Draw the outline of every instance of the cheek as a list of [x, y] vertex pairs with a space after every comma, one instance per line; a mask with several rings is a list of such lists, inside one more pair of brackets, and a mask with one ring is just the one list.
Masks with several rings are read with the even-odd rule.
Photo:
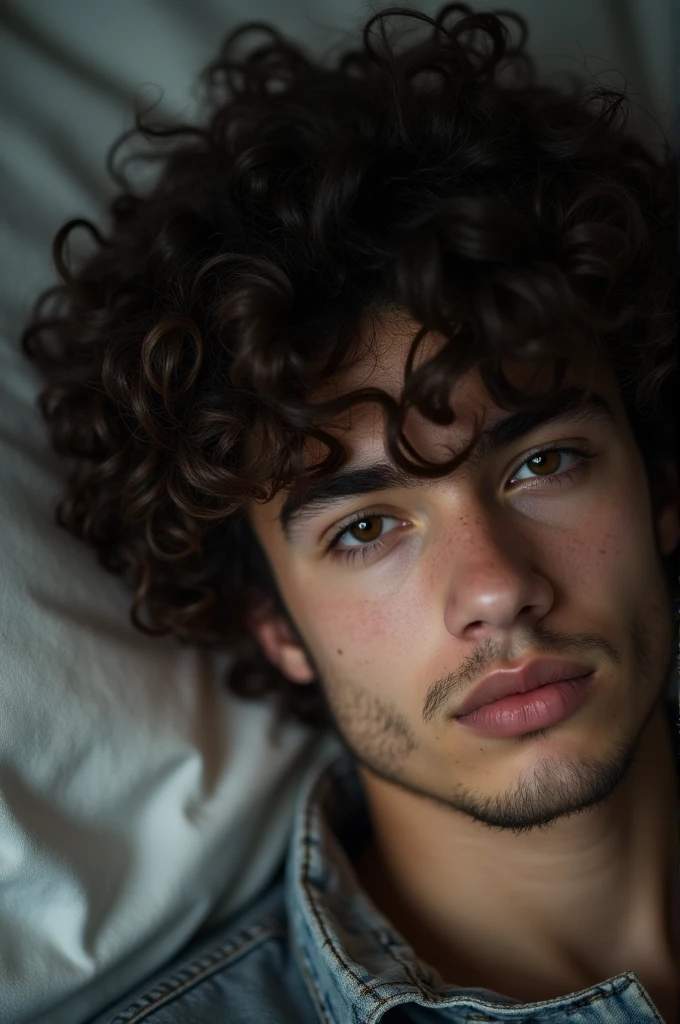
[[350, 597], [339, 587], [322, 594], [315, 590], [313, 601], [305, 600], [299, 622], [320, 670], [331, 678], [343, 676], [357, 680], [368, 679], [377, 687], [384, 678], [393, 689], [399, 675], [408, 676], [413, 659], [423, 660], [424, 644], [417, 643], [419, 638], [424, 640], [426, 622], [432, 618], [424, 594], [416, 592], [415, 580], [388, 596], [378, 590], [372, 597], [362, 596], [355, 587]]
[[288, 576], [288, 604], [321, 672], [331, 680], [337, 677], [356, 680], [369, 679], [379, 687], [383, 678], [396, 682], [401, 664], [404, 675], [416, 648], [415, 639], [423, 636], [424, 621], [433, 619], [418, 571], [419, 544], [405, 542], [399, 549], [399, 556], [371, 566], [366, 570], [349, 568], [326, 571], [318, 567], [308, 573], [303, 571], [295, 577]]
[[615, 602], [627, 587], [627, 582], [631, 574], [631, 566], [626, 557], [630, 543], [626, 522], [607, 512], [583, 516], [578, 532], [570, 534], [560, 547], [559, 562], [556, 556], [549, 566], [556, 579], [565, 581], [571, 596], [578, 595], [580, 600], [594, 599], [598, 604]]
[[643, 481], [624, 476], [617, 487], [595, 492], [591, 501], [556, 503], [539, 519], [534, 505], [532, 519], [541, 523], [534, 536], [541, 550], [540, 561], [548, 578], [564, 586], [570, 598], [577, 596], [579, 603], [594, 604], [601, 610], [622, 603], [631, 595], [638, 599], [643, 585], [656, 577], [658, 561], [647, 491]]

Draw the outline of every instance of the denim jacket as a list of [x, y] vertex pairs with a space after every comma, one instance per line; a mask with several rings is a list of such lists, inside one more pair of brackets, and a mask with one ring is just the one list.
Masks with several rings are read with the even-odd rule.
[[347, 753], [337, 751], [309, 774], [298, 797], [287, 860], [271, 886], [233, 919], [189, 946], [182, 955], [134, 994], [96, 1018], [91, 1024], [375, 1024], [469, 1024], [473, 1022], [514, 1022], [518, 1024], [623, 1024], [660, 1024], [662, 1018], [636, 974], [629, 970], [573, 994], [535, 1002], [523, 1002], [485, 988], [445, 984], [437, 972], [422, 962], [359, 886], [351, 862], [371, 830], [360, 780]]

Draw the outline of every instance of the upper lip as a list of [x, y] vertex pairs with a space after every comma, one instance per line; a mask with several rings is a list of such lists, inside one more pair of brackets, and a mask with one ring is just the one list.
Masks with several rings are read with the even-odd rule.
[[463, 716], [490, 702], [515, 693], [523, 693], [553, 682], [572, 679], [589, 674], [593, 671], [593, 667], [574, 661], [549, 658], [538, 658], [520, 666], [492, 672], [473, 690], [455, 713], [455, 717]]

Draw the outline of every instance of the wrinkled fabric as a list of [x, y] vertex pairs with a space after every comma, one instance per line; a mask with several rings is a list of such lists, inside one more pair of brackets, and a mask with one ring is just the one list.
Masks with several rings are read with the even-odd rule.
[[[196, 0], [190, 4], [78, 0], [1, 0], [0, 5], [0, 785], [0, 1024], [80, 1024], [177, 955], [201, 930], [234, 916], [271, 882], [285, 857], [299, 780], [316, 757], [315, 731], [288, 721], [272, 741], [273, 702], [238, 700], [224, 685], [229, 657], [141, 634], [129, 621], [131, 589], [99, 564], [95, 551], [55, 524], [55, 505], [64, 492], [69, 465], [53, 453], [36, 401], [41, 382], [19, 347], [19, 336], [38, 293], [58, 279], [51, 262], [52, 238], [69, 217], [87, 216], [104, 228], [114, 187], [106, 172], [106, 152], [119, 134], [133, 124], [135, 104], [147, 107], [160, 100], [158, 117], [193, 116], [198, 73], [213, 56], [222, 35], [254, 12], [246, 0]], [[74, 245], [87, 244], [87, 232], [76, 231]]]

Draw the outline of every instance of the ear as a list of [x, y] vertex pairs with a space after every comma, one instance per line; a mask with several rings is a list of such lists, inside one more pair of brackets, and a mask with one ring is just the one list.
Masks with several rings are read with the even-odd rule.
[[659, 549], [662, 556], [667, 556], [673, 553], [676, 549], [680, 540], [680, 486], [677, 467], [671, 459], [664, 459], [658, 466], [655, 484], [652, 495], [654, 522]]
[[269, 661], [277, 667], [281, 673], [293, 682], [302, 684], [313, 682], [317, 675], [310, 665], [307, 656], [283, 615], [276, 610], [271, 598], [261, 598], [246, 614], [246, 624], [255, 637]]

